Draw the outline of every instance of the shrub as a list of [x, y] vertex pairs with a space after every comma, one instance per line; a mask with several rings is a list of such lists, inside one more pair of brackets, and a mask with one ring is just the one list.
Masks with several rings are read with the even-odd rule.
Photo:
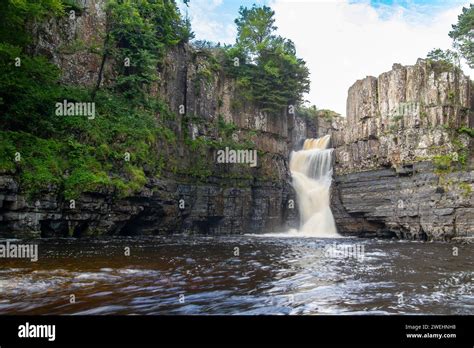
[[472, 138], [474, 138], [474, 129], [472, 128], [466, 127], [464, 126], [460, 128], [459, 127], [458, 132], [462, 134], [463, 133], [467, 134], [468, 135]]

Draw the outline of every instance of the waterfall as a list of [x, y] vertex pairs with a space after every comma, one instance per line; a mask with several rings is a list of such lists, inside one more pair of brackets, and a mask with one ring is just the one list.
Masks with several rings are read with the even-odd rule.
[[332, 154], [334, 149], [328, 147], [330, 139], [330, 134], [317, 139], [306, 139], [302, 150], [291, 153], [290, 164], [290, 168], [292, 176], [292, 183], [296, 192], [301, 221], [300, 229], [297, 233], [305, 236], [326, 237], [339, 237], [330, 207], [330, 188], [332, 180]]

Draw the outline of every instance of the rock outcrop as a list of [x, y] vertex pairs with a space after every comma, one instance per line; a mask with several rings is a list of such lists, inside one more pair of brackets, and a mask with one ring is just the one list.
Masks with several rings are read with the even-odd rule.
[[358, 81], [349, 89], [347, 103], [347, 119], [332, 127], [333, 139], [336, 149], [335, 169], [336, 175], [332, 201], [334, 214], [339, 231], [347, 235], [395, 236], [410, 239], [447, 240], [454, 238], [474, 237], [474, 202], [473, 139], [461, 129], [474, 126], [473, 112], [474, 92], [471, 81], [460, 70], [438, 71], [435, 63], [419, 59], [416, 65], [405, 67], [395, 63], [391, 71], [381, 74], [378, 78], [370, 77]]
[[[159, 69], [160, 80], [153, 89], [152, 94], [165, 102], [176, 116], [173, 120], [163, 121], [176, 133], [177, 143], [171, 146], [165, 142], [156, 145], [156, 155], [165, 159], [165, 171], [160, 179], [149, 177], [143, 189], [130, 197], [120, 198], [104, 189], [83, 194], [72, 203], [53, 190], [49, 194], [32, 199], [26, 196], [13, 173], [0, 173], [0, 237], [29, 237], [121, 235], [172, 233], [237, 234], [281, 230], [297, 223], [297, 211], [287, 203], [295, 197], [290, 184], [288, 157], [295, 141], [306, 137], [306, 130], [301, 119], [282, 110], [282, 114], [273, 114], [260, 111], [255, 105], [239, 102], [234, 81], [226, 77], [221, 69], [213, 67], [208, 53], [184, 44], [170, 49]], [[96, 84], [102, 57], [90, 48], [103, 44], [105, 23], [104, 0], [82, 1], [83, 10], [76, 13], [76, 21], [65, 18], [34, 26], [35, 42], [31, 51], [45, 55], [62, 70], [62, 83], [90, 87]], [[247, 164], [216, 164], [216, 150], [206, 145], [208, 141], [219, 142], [219, 126], [225, 124], [232, 126], [232, 137], [237, 143], [252, 144], [252, 148], [258, 151], [257, 165], [254, 169]], [[102, 82], [104, 86], [113, 81], [114, 61], [106, 63], [106, 73]], [[197, 156], [193, 146], [203, 150]]]
[[449, 240], [456, 237], [466, 238], [474, 236], [474, 197], [471, 190], [474, 185], [474, 171], [457, 171], [441, 176], [436, 173], [436, 168], [429, 162], [419, 162], [413, 164], [407, 172], [401, 175], [392, 169], [382, 169], [359, 172], [337, 176], [335, 180], [335, 187], [333, 194], [332, 208], [339, 232], [346, 235], [394, 237], [418, 240]]
[[[345, 235], [393, 237], [413, 239], [444, 240], [474, 236], [473, 186], [474, 182], [472, 140], [462, 128], [474, 127], [474, 89], [471, 81], [457, 69], [443, 70], [435, 63], [420, 59], [414, 66], [394, 65], [392, 71], [358, 81], [348, 91], [346, 118], [325, 112], [310, 120], [284, 111], [280, 113], [264, 112], [239, 98], [235, 82], [213, 63], [212, 53], [183, 44], [170, 49], [159, 69], [160, 81], [152, 87], [151, 95], [164, 101], [177, 117], [165, 121], [159, 113], [155, 116], [174, 132], [177, 142], [172, 146], [164, 141], [156, 145], [156, 154], [165, 160], [164, 173], [160, 178], [149, 177], [142, 190], [124, 199], [105, 189], [84, 193], [73, 202], [66, 200], [54, 189], [41, 197], [30, 198], [24, 193], [14, 173], [0, 173], [0, 237], [37, 237], [119, 235], [174, 233], [235, 234], [285, 230], [297, 226], [298, 214], [291, 201], [295, 199], [290, 183], [288, 160], [291, 151], [300, 147], [306, 138], [331, 134], [335, 155], [335, 176], [331, 205], [339, 232]], [[62, 70], [62, 83], [90, 87], [96, 85], [102, 58], [96, 48], [103, 45], [106, 15], [103, 0], [80, 0], [76, 19], [63, 18], [32, 26], [35, 41], [31, 48], [32, 53], [45, 55]], [[208, 142], [220, 143], [222, 125], [231, 130], [233, 139], [258, 151], [258, 164], [255, 168], [244, 164], [221, 164], [216, 162], [216, 149], [208, 146]], [[105, 63], [102, 86], [114, 81], [114, 61]], [[201, 149], [198, 156], [193, 146]]]
[[123, 199], [116, 199], [112, 192], [90, 192], [81, 196], [73, 205], [68, 201], [61, 200], [57, 195], [46, 195], [34, 200], [29, 200], [21, 192], [13, 177], [2, 175], [0, 179], [0, 207], [1, 211], [0, 230], [1, 237], [29, 238], [38, 237], [76, 237], [110, 235], [137, 235], [183, 233], [222, 234], [258, 233], [264, 231], [281, 229], [291, 218], [286, 209], [290, 193], [287, 186], [268, 183], [258, 183], [237, 181], [236, 187], [223, 187], [221, 182], [198, 184], [180, 183], [173, 180], [149, 180], [146, 186], [139, 194]]
[[[34, 42], [30, 49], [31, 53], [45, 56], [61, 69], [61, 82], [67, 84], [77, 84], [85, 86], [91, 86], [95, 85], [102, 58], [100, 53], [104, 43], [106, 25], [105, 0], [78, 0], [74, 9], [68, 9], [66, 18], [62, 19], [52, 18], [46, 22], [36, 23], [31, 29]], [[111, 77], [112, 67], [108, 63], [105, 69], [106, 80]]]
[[336, 149], [336, 173], [345, 173], [385, 167], [396, 167], [423, 160], [429, 160], [438, 155], [451, 155], [457, 152], [468, 149], [472, 142], [467, 134], [454, 134], [462, 126], [469, 127], [474, 125], [472, 106], [474, 93], [470, 79], [462, 74], [459, 69], [444, 71], [437, 70], [436, 64], [420, 58], [414, 66], [402, 66], [395, 63], [391, 71], [381, 74], [378, 78], [370, 77], [358, 81], [349, 89], [347, 101], [347, 120], [343, 131], [336, 134], [334, 138]]

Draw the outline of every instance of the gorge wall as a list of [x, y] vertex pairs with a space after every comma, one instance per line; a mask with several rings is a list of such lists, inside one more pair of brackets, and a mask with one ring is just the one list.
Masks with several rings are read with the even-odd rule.
[[[433, 62], [420, 60], [413, 66], [394, 65], [392, 71], [358, 81], [348, 90], [347, 118], [324, 114], [309, 118], [282, 111], [269, 113], [242, 99], [234, 80], [226, 75], [216, 62], [214, 52], [183, 44], [170, 49], [158, 70], [160, 78], [150, 92], [152, 98], [164, 100], [175, 117], [167, 120], [164, 115], [157, 112], [156, 117], [171, 130], [177, 141], [172, 144], [163, 139], [154, 145], [156, 156], [163, 159], [163, 174], [159, 177], [148, 176], [142, 189], [123, 199], [105, 188], [83, 193], [73, 205], [54, 189], [39, 197], [29, 197], [19, 183], [17, 172], [0, 171], [0, 237], [35, 237], [123, 235], [177, 233], [232, 234], [284, 231], [298, 225], [298, 209], [289, 203], [295, 200], [288, 165], [289, 154], [307, 138], [331, 134], [335, 155], [335, 175], [331, 203], [338, 230], [342, 235], [394, 237], [412, 239], [444, 240], [474, 236], [473, 183], [473, 139], [462, 129], [474, 126], [474, 89], [470, 80], [456, 69], [443, 70]], [[31, 27], [35, 39], [30, 52], [46, 56], [60, 68], [62, 83], [91, 87], [97, 83], [102, 58], [97, 48], [103, 45], [106, 19], [103, 0], [81, 0], [83, 11], [78, 12], [76, 20], [56, 19]], [[258, 163], [255, 168], [245, 164], [216, 163], [216, 147], [222, 149], [227, 146], [258, 150]], [[116, 62], [109, 60], [105, 65], [102, 86], [106, 87], [114, 81]]]
[[457, 69], [452, 68], [440, 71], [438, 63], [420, 59], [412, 66], [394, 65], [391, 71], [381, 74], [378, 78], [368, 77], [358, 81], [349, 89], [347, 103], [347, 118], [335, 120], [332, 127], [334, 145], [336, 149], [336, 175], [333, 196], [333, 210], [339, 231], [344, 234], [392, 236], [411, 239], [447, 240], [474, 236], [473, 159], [473, 140], [465, 130], [474, 125], [473, 111], [474, 93], [472, 82]]
[[[164, 140], [155, 145], [156, 155], [164, 159], [164, 171], [162, 177], [148, 177], [145, 186], [132, 196], [120, 198], [105, 189], [85, 193], [75, 200], [73, 208], [56, 190], [33, 199], [24, 194], [15, 173], [3, 172], [0, 176], [0, 237], [36, 237], [118, 235], [173, 233], [191, 233], [234, 234], [281, 230], [297, 222], [296, 209], [288, 209], [288, 201], [295, 197], [291, 188], [288, 166], [288, 156], [294, 142], [306, 138], [305, 129], [296, 116], [283, 111], [279, 114], [263, 112], [250, 103], [242, 103], [237, 95], [235, 82], [224, 74], [212, 57], [213, 53], [183, 44], [169, 50], [159, 70], [160, 78], [152, 90], [153, 97], [161, 98], [175, 115], [174, 119], [162, 120], [175, 134], [177, 142], [171, 145]], [[96, 83], [101, 63], [101, 55], [90, 48], [103, 45], [105, 24], [104, 0], [82, 1], [83, 11], [78, 12], [76, 20], [54, 19], [33, 27], [35, 42], [31, 49], [33, 53], [45, 55], [62, 70], [62, 83], [92, 87]], [[247, 164], [217, 164], [215, 144], [222, 141], [222, 149], [230, 144], [239, 148], [258, 150], [257, 167], [251, 167]], [[108, 61], [104, 70], [103, 87], [114, 80], [114, 61]], [[156, 114], [158, 120], [164, 115]]]

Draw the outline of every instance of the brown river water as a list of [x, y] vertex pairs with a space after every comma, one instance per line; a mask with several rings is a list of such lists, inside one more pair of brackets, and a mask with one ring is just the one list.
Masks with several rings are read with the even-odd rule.
[[[474, 274], [474, 250], [471, 245], [349, 238], [327, 239], [244, 235], [244, 236], [199, 237], [187, 236], [99, 239], [59, 239], [38, 241], [39, 257], [37, 262], [23, 259], [0, 259], [0, 314], [95, 314], [102, 315], [125, 314], [165, 315], [184, 314], [464, 314], [474, 314], [473, 278]], [[130, 256], [125, 255], [128, 247]]]

